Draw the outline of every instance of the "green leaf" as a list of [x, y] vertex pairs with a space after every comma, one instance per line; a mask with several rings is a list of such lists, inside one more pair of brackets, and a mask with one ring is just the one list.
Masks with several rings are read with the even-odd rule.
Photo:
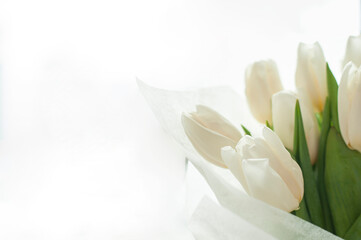
[[332, 127], [329, 132], [327, 141], [326, 150], [325, 181], [326, 190], [329, 204], [331, 211], [335, 232], [339, 237], [344, 237], [346, 233], [354, 223], [361, 213], [361, 153], [350, 149], [346, 146], [340, 133]]
[[298, 131], [298, 148], [296, 153], [296, 157], [300, 166], [301, 167], [304, 179], [304, 197], [307, 207], [311, 221], [315, 224], [323, 228], [324, 228], [324, 221], [320, 197], [318, 191], [317, 186], [312, 167], [311, 163], [308, 149], [304, 130], [302, 116], [299, 103], [297, 100], [296, 104], [295, 117], [297, 125]]
[[293, 154], [294, 158], [299, 165], [300, 165], [298, 157], [299, 147], [299, 129], [298, 125], [299, 123], [298, 119], [298, 115], [297, 111], [295, 111], [295, 115], [294, 131], [293, 150]]
[[269, 120], [266, 120], [266, 126], [272, 130], [273, 130], [273, 126], [267, 121]]
[[344, 238], [347, 240], [359, 240], [361, 237], [361, 215], [360, 215], [352, 226], [347, 232]]
[[[294, 141], [293, 152], [289, 151], [293, 159], [300, 165], [298, 155], [297, 157], [298, 151], [299, 136], [298, 131], [298, 115], [299, 114], [295, 113], [294, 136]], [[305, 200], [305, 198], [303, 198], [300, 203], [299, 209], [294, 211], [296, 216], [297, 216], [309, 222], [311, 222], [311, 221]]]
[[338, 131], [340, 131], [339, 125], [338, 114], [338, 85], [336, 80], [329, 67], [328, 62], [327, 64], [327, 80], [328, 94], [330, 101], [331, 113], [331, 117], [333, 125], [336, 129]]
[[318, 153], [318, 158], [316, 163], [317, 167], [317, 182], [324, 216], [325, 225], [325, 229], [333, 233], [333, 226], [331, 214], [328, 202], [327, 195], [325, 187], [324, 175], [325, 165], [325, 154], [327, 138], [330, 127], [330, 102], [328, 97], [326, 101], [322, 117], [323, 121], [320, 138]]
[[246, 135], [247, 135], [251, 136], [251, 132], [243, 125], [241, 123], [241, 126]]
[[300, 203], [299, 209], [295, 211], [295, 215], [309, 222], [311, 222], [311, 221], [308, 211], [307, 206], [305, 202], [305, 199], [302, 199], [302, 201]]

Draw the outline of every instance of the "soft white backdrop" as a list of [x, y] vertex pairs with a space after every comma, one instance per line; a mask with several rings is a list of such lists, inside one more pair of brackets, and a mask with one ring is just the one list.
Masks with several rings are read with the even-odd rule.
[[148, 1], [144, 0], [126, 1], [96, 1], [74, 0], [52, 1], [0, 0], [1, 110], [0, 170], [0, 239], [194, 239], [186, 228], [187, 220], [203, 193], [211, 194], [205, 183], [192, 167], [185, 178], [182, 152], [162, 130], [136, 87], [135, 76], [152, 85], [172, 89], [182, 89], [227, 84], [242, 92], [244, 69], [252, 61], [264, 58], [276, 59], [285, 86], [292, 89], [298, 41], [319, 41], [337, 77], [340, 73], [340, 66], [348, 35], [359, 34], [359, 1], [321, 0], [294, 1], [278, 0], [273, 1], [259, 0], [254, 1], [218, 0]]

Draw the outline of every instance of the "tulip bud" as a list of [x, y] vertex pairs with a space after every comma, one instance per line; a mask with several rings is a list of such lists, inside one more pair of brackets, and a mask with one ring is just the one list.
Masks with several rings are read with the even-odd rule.
[[358, 68], [351, 62], [346, 65], [346, 66], [343, 72], [340, 83], [338, 93], [338, 110], [339, 122], [341, 134], [345, 142], [350, 149], [355, 149], [361, 153], [361, 67]]
[[[296, 94], [292, 92], [288, 91], [281, 91], [281, 92], [274, 94], [272, 98], [272, 109], [273, 125], [275, 133], [277, 134], [287, 149], [293, 151], [294, 133], [294, 126], [295, 108], [296, 102], [298, 98]], [[300, 103], [301, 107], [302, 117], [306, 138], [308, 148], [312, 164], [314, 164], [317, 159], [319, 138], [320, 137], [320, 133], [317, 120], [315, 116], [312, 111], [312, 107], [308, 105], [301, 99]]]
[[251, 196], [261, 200], [273, 206], [281, 209], [290, 212], [298, 208], [303, 197], [304, 189], [302, 172], [298, 164], [292, 158], [290, 154], [285, 148], [277, 135], [273, 131], [264, 126], [262, 133], [262, 137], [252, 137], [247, 135], [242, 138], [235, 148], [229, 146], [222, 148], [222, 158], [232, 173], [239, 181], [242, 185], [247, 193]]
[[348, 62], [352, 61], [358, 68], [361, 64], [361, 35], [357, 36], [350, 36], [347, 42], [347, 44], [343, 65], [344, 67]]
[[249, 107], [252, 113], [256, 120], [264, 124], [267, 120], [270, 124], [272, 122], [271, 107], [271, 98], [273, 94], [283, 89], [276, 64], [273, 60], [264, 60], [262, 61], [258, 61], [247, 67], [245, 75], [246, 89], [246, 95]]
[[239, 130], [226, 119], [214, 110], [202, 105], [196, 105], [196, 112], [182, 114], [182, 124], [185, 132], [194, 147], [203, 158], [218, 166], [226, 168], [226, 166], [221, 157], [221, 148], [225, 146], [230, 146], [235, 147], [237, 143], [242, 136]]
[[306, 96], [312, 104], [316, 112], [322, 112], [324, 107], [325, 102], [327, 95], [326, 63], [324, 55], [320, 44], [317, 42], [313, 44], [308, 44], [300, 43], [298, 49], [298, 56], [296, 72], [296, 77], [295, 75], [297, 89], [301, 89], [306, 92]]

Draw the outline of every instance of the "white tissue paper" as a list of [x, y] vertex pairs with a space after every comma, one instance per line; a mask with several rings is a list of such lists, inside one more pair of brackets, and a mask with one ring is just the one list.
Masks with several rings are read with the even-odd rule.
[[341, 239], [336, 236], [291, 214], [278, 209], [251, 197], [246, 194], [239, 183], [227, 169], [223, 169], [213, 165], [205, 160], [196, 152], [186, 136], [181, 125], [181, 113], [195, 111], [196, 104], [203, 104], [216, 110], [238, 127], [242, 124], [254, 132], [258, 124], [253, 120], [246, 103], [245, 97], [236, 93], [233, 89], [224, 86], [200, 89], [191, 91], [170, 91], [152, 87], [137, 79], [139, 88], [164, 130], [174, 138], [184, 151], [186, 156], [202, 175], [210, 186], [219, 202], [226, 210], [207, 199], [201, 202], [193, 215], [189, 224], [189, 228], [197, 240], [210, 239], [282, 239]]
[[265, 240], [265, 239], [269, 240], [276, 239], [269, 234], [249, 223], [237, 215], [215, 203], [206, 196], [201, 202], [192, 217], [189, 227], [192, 232], [194, 236], [197, 240], [210, 240], [229, 239], [233, 239], [237, 236], [237, 239], [248, 239], [252, 235], [252, 239]]

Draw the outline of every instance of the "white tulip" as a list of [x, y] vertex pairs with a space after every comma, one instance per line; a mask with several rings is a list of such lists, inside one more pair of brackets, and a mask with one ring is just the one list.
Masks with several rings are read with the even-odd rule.
[[196, 105], [196, 112], [189, 113], [183, 113], [181, 118], [184, 130], [189, 139], [194, 147], [203, 158], [218, 166], [226, 168], [226, 166], [221, 157], [221, 148], [225, 146], [231, 146], [235, 147], [237, 143], [242, 136], [239, 130], [226, 119], [218, 113], [208, 107], [201, 105]]
[[254, 63], [247, 67], [245, 75], [246, 89], [246, 95], [249, 106], [252, 113], [256, 120], [264, 124], [267, 120], [270, 124], [272, 122], [271, 109], [271, 98], [273, 94], [283, 89], [276, 64], [273, 60], [262, 60]]
[[352, 61], [358, 68], [361, 64], [361, 35], [357, 36], [350, 36], [347, 42], [347, 44], [343, 65], [344, 67], [348, 62]]
[[324, 107], [325, 101], [328, 94], [327, 89], [326, 61], [320, 44], [317, 42], [313, 44], [308, 44], [300, 43], [298, 47], [298, 55], [296, 73], [295, 79], [297, 89], [301, 89], [305, 92], [307, 97], [312, 104], [316, 112], [322, 112]]
[[263, 137], [252, 137], [247, 135], [242, 138], [235, 148], [229, 146], [222, 148], [222, 158], [232, 173], [239, 181], [250, 196], [261, 200], [277, 208], [290, 212], [298, 208], [303, 197], [304, 189], [302, 172], [298, 164], [292, 158], [290, 154], [283, 145], [279, 138], [273, 131], [264, 126], [262, 133]]
[[339, 123], [342, 137], [349, 148], [354, 149], [361, 152], [361, 88], [361, 67], [358, 68], [351, 62], [346, 65], [346, 66], [343, 72], [340, 83], [338, 93], [338, 107]]
[[[288, 91], [281, 91], [281, 92], [274, 94], [272, 98], [272, 107], [273, 127], [275, 132], [280, 138], [286, 148], [293, 151], [294, 133], [295, 105], [298, 98], [296, 94], [292, 92]], [[300, 103], [302, 117], [307, 144], [312, 164], [314, 164], [317, 159], [319, 138], [320, 137], [320, 133], [317, 120], [315, 116], [312, 111], [312, 107], [308, 105], [301, 98]]]

